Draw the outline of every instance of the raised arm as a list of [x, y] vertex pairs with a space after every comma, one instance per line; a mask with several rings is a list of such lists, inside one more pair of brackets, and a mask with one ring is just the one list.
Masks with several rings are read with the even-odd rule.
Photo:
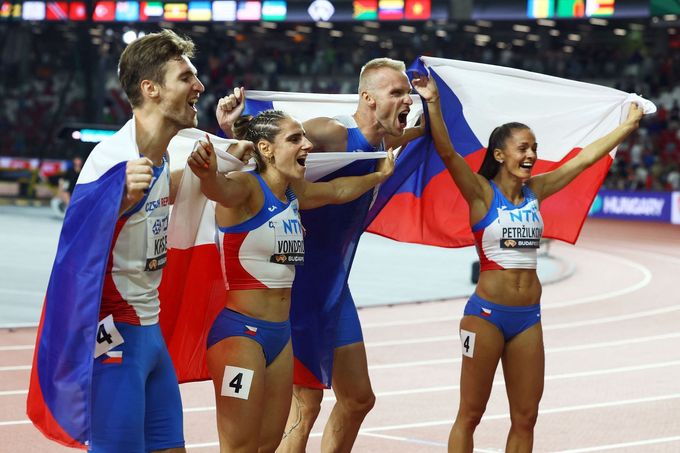
[[610, 152], [638, 128], [643, 112], [639, 105], [632, 103], [628, 115], [625, 121], [608, 134], [583, 148], [579, 154], [555, 170], [532, 177], [527, 183], [535, 194], [539, 201], [541, 201], [560, 190], [576, 178], [580, 173], [594, 164]]
[[[217, 172], [216, 154], [209, 138], [207, 142], [200, 141], [198, 146], [189, 156], [188, 163], [192, 171], [200, 180], [201, 190], [206, 197], [226, 207], [235, 207], [244, 203], [249, 197], [253, 189], [243, 174], [236, 173], [229, 175], [224, 175]], [[245, 141], [240, 141], [230, 146], [229, 153], [244, 161], [248, 160], [250, 153], [253, 149], [253, 143]]]
[[332, 118], [326, 117], [319, 117], [304, 121], [303, 126], [307, 137], [313, 145], [313, 152], [342, 152], [346, 150], [347, 142], [347, 128], [338, 121]]
[[427, 104], [429, 114], [431, 134], [438, 154], [472, 210], [474, 205], [478, 203], [483, 203], [484, 209], [488, 207], [493, 196], [493, 192], [486, 178], [472, 171], [469, 165], [455, 149], [452, 143], [442, 115], [438, 91], [435, 80], [422, 75], [417, 75], [411, 82], [415, 88]]
[[242, 115], [245, 107], [245, 89], [241, 87], [235, 87], [232, 94], [231, 94], [219, 99], [216, 109], [216, 118], [221, 129], [227, 136], [232, 138], [234, 137], [232, 128], [237, 119]]
[[369, 190], [386, 180], [394, 172], [394, 156], [390, 148], [387, 157], [379, 162], [375, 172], [366, 175], [337, 178], [327, 182], [321, 182], [313, 183], [302, 180], [292, 184], [292, 188], [296, 195], [301, 209], [312, 209], [329, 204], [341, 204], [353, 201]]

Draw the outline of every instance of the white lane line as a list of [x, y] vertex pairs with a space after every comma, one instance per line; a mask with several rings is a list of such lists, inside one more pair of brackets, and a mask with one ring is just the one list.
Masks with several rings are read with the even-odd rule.
[[616, 290], [590, 296], [573, 299], [563, 302], [549, 303], [542, 307], [542, 309], [548, 309], [568, 307], [614, 298], [637, 291], [649, 285], [652, 279], [652, 272], [646, 267], [629, 259], [592, 249], [584, 248], [585, 251], [592, 253], [613, 261], [616, 261], [625, 265], [632, 267], [642, 273], [642, 279], [634, 284]]
[[[618, 340], [561, 347], [545, 348], [546, 353], [568, 352], [613, 347], [657, 341], [680, 338], [680, 332], [667, 334]], [[448, 358], [405, 362], [401, 362], [375, 365], [369, 365], [369, 370], [375, 370], [437, 365], [461, 362], [461, 357]]]
[[[409, 325], [422, 324], [429, 324], [439, 322], [457, 321], [460, 320], [461, 316], [441, 316], [443, 317], [429, 318], [423, 318], [404, 320], [399, 320], [380, 322], [371, 322], [361, 323], [362, 328], [370, 328], [389, 327]], [[461, 307], [462, 307], [465, 300], [461, 298]], [[361, 307], [364, 308], [369, 308], [367, 307]]]
[[[634, 371], [663, 368], [680, 365], [680, 360], [676, 361], [607, 369], [546, 376], [545, 381], [565, 379], [587, 376], [603, 375]], [[622, 405], [661, 401], [680, 398], [680, 393], [667, 395], [627, 400], [618, 400], [595, 404], [571, 406], [559, 408], [540, 410], [539, 414], [546, 414], [599, 408], [614, 407]], [[459, 385], [403, 390], [388, 392], [380, 392], [375, 395], [378, 397], [407, 395], [459, 389]], [[370, 428], [361, 431], [371, 432], [385, 430], [430, 426], [434, 426], [452, 422], [452, 421], [440, 421], [417, 423], [419, 424], [396, 425], [392, 427], [384, 427]], [[202, 406], [200, 407], [184, 408], [182, 412], [187, 413], [209, 412], [215, 411], [215, 406]], [[30, 423], [27, 419], [15, 421], [0, 422], [0, 426], [16, 425]], [[491, 420], [509, 418], [509, 413], [487, 416], [483, 420]], [[504, 381], [494, 379], [493, 386], [504, 386]], [[327, 397], [322, 401], [334, 401], [335, 397]], [[319, 436], [323, 433], [319, 432], [315, 434]]]
[[22, 345], [4, 346], [0, 346], [0, 351], [7, 351], [28, 350], [32, 350], [34, 349], [34, 345]]
[[[570, 406], [543, 410], [539, 410], [539, 415], [589, 410], [623, 406], [627, 405], [642, 404], [661, 401], [680, 399], [680, 392], [673, 394], [652, 397], [613, 401], [608, 402], [583, 405]], [[360, 432], [378, 432], [395, 430], [437, 426], [452, 424], [454, 420], [438, 420], [426, 422], [414, 423], [366, 428], [361, 429]], [[489, 420], [509, 419], [510, 415], [509, 413], [486, 416], [483, 417], [482, 422]]]
[[0, 372], [5, 371], [13, 371], [26, 370], [30, 370], [32, 366], [28, 365], [19, 365], [17, 366], [0, 366]]
[[[395, 436], [383, 434], [373, 433], [360, 432], [359, 434], [365, 436], [372, 437], [403, 442], [422, 445], [426, 445], [440, 447], [446, 447], [447, 443], [432, 441], [410, 438], [399, 436]], [[479, 449], [474, 451], [480, 451]]]
[[393, 346], [409, 344], [415, 344], [435, 342], [452, 340], [459, 339], [459, 335], [443, 335], [445, 336], [426, 337], [420, 338], [416, 338], [400, 340], [392, 340], [377, 342], [373, 342], [365, 343], [365, 347], [376, 347]]
[[[578, 372], [565, 373], [545, 376], [544, 380], [549, 381], [576, 378], [598, 376], [639, 371], [662, 368], [680, 366], [680, 360], [671, 361], [652, 363], [641, 365], [611, 368]], [[376, 397], [405, 396], [418, 394], [451, 391], [460, 389], [460, 385], [448, 385], [444, 386], [413, 388], [404, 390], [400, 390], [381, 392], [376, 392]], [[505, 382], [501, 378], [493, 381], [493, 386], [504, 386]], [[335, 401], [335, 396], [328, 396], [323, 398], [323, 401]]]
[[[680, 304], [657, 309], [640, 311], [617, 316], [607, 316], [599, 318], [556, 324], [543, 324], [543, 330], [546, 331], [598, 325], [630, 320], [670, 313], [680, 311]], [[444, 335], [442, 336], [424, 337], [399, 340], [390, 340], [378, 342], [366, 342], [365, 346], [369, 348], [413, 344], [428, 343], [440, 341], [454, 341], [459, 340], [459, 336], [455, 335]]]
[[0, 391], [0, 396], [5, 396], [22, 395], [26, 395], [28, 392], [28, 390], [12, 390], [8, 391]]
[[189, 444], [185, 445], [185, 448], [188, 449], [209, 448], [207, 447], [218, 447], [220, 442], [216, 441], [214, 442], [201, 443], [193, 444]]
[[[542, 310], [547, 310], [568, 307], [614, 298], [637, 291], [649, 285], [652, 279], [652, 274], [647, 267], [625, 258], [617, 256], [613, 256], [607, 253], [593, 249], [583, 248], [586, 251], [623, 264], [634, 268], [642, 274], [641, 280], [628, 286], [616, 290], [590, 296], [572, 299], [566, 301], [551, 303], [553, 302], [543, 303]], [[372, 322], [362, 323], [362, 328], [374, 328], [426, 324], [438, 322], [459, 321], [462, 316], [443, 316], [445, 317], [405, 320], [397, 320], [382, 322]], [[465, 299], [460, 299], [462, 303]]]
[[676, 306], [665, 307], [657, 309], [636, 312], [618, 316], [606, 316], [608, 317], [565, 323], [544, 325], [544, 330], [555, 330], [566, 329], [574, 327], [580, 327], [605, 324], [635, 319], [636, 320], [642, 317], [647, 317], [670, 313], [676, 311], [680, 311], [680, 305], [674, 305]]
[[0, 422], [0, 427], [5, 426], [12, 426], [28, 424], [32, 423], [30, 421], [30, 420], [20, 420], [16, 421], [6, 421]]
[[680, 436], [674, 436], [672, 437], [668, 437], [648, 439], [615, 444], [603, 445], [592, 447], [564, 450], [555, 453], [580, 453], [593, 452], [639, 446], [649, 445], [672, 442], [676, 442], [680, 441]]

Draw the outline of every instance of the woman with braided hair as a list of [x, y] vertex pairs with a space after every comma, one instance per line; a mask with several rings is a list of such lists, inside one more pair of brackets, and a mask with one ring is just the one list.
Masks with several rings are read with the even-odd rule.
[[312, 147], [300, 122], [281, 111], [267, 110], [254, 117], [250, 116], [241, 117], [234, 125], [235, 138], [253, 141], [257, 170], [250, 172], [234, 172], [227, 175], [218, 174], [214, 149], [210, 142], [204, 143], [188, 158], [189, 165], [201, 182], [201, 190], [210, 199], [216, 201], [216, 222], [219, 229], [219, 247], [226, 288], [225, 308], [217, 317], [208, 336], [208, 368], [214, 383], [221, 452], [273, 452], [281, 441], [292, 397], [293, 362], [289, 317], [292, 284], [295, 274], [295, 265], [304, 264], [303, 230], [297, 209], [311, 209], [329, 204], [340, 204], [354, 200], [390, 176], [394, 168], [394, 159], [390, 150], [374, 172], [363, 176], [338, 178], [328, 182], [311, 183], [304, 180], [306, 158]]

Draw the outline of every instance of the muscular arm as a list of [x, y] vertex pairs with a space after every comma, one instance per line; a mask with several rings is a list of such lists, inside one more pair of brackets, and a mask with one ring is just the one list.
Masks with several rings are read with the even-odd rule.
[[527, 183], [535, 194], [539, 201], [541, 201], [565, 187], [583, 171], [597, 162], [617, 146], [636, 129], [643, 114], [640, 108], [636, 104], [632, 104], [627, 119], [610, 133], [583, 148], [578, 155], [553, 171], [535, 176]]
[[217, 168], [216, 155], [212, 143], [199, 141], [199, 145], [190, 155], [187, 161], [191, 170], [200, 180], [200, 185], [202, 193], [208, 198], [226, 207], [236, 207], [245, 203], [250, 196], [253, 190], [253, 186], [247, 173], [233, 173], [226, 176], [217, 172]]
[[305, 121], [303, 124], [307, 138], [312, 142], [313, 146], [312, 152], [341, 152], [346, 150], [347, 144], [347, 128], [335, 119], [326, 117], [319, 117]]
[[413, 85], [426, 102], [428, 106], [431, 134], [438, 154], [470, 207], [471, 217], [477, 217], [473, 213], [485, 214], [493, 197], [493, 192], [486, 178], [472, 171], [468, 164], [464, 159], [455, 149], [452, 143], [442, 114], [439, 97], [435, 81], [424, 77], [419, 77], [413, 79]]
[[304, 180], [298, 181], [292, 184], [292, 188], [298, 198], [301, 209], [312, 209], [329, 204], [340, 204], [349, 202], [355, 200], [366, 192], [384, 181], [393, 173], [394, 167], [394, 157], [390, 149], [387, 157], [381, 160], [375, 172], [360, 176], [343, 177], [334, 179], [328, 182], [311, 183]]

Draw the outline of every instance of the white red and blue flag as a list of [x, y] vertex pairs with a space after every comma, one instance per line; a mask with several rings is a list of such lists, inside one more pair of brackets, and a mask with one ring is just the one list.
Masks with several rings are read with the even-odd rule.
[[134, 120], [130, 120], [120, 131], [95, 147], [82, 169], [63, 223], [57, 251], [46, 294], [36, 342], [27, 403], [27, 414], [34, 424], [49, 438], [69, 447], [87, 448], [90, 437], [91, 393], [91, 380], [100, 304], [107, 261], [125, 183], [126, 161], [139, 157], [134, 139]]
[[[573, 157], [585, 146], [610, 132], [624, 120], [631, 102], [640, 103], [646, 113], [655, 112], [654, 104], [639, 97], [611, 88], [504, 67], [438, 58], [422, 57], [409, 70], [431, 74], [437, 82], [443, 114], [453, 145], [476, 172], [481, 165], [489, 136], [494, 128], [508, 122], [523, 122], [535, 132], [538, 144], [538, 159], [533, 172], [537, 174], [552, 170]], [[368, 227], [368, 231], [400, 241], [448, 247], [473, 245], [473, 237], [469, 224], [468, 206], [433, 148], [431, 140], [425, 138], [405, 149], [407, 155], [417, 146], [419, 155], [428, 154], [417, 170], [401, 181], [398, 166], [391, 184], [401, 184], [393, 193], [383, 191], [383, 195], [391, 198], [382, 211], [372, 210], [377, 216]], [[542, 202], [540, 209], [545, 223], [544, 236], [575, 243], [590, 206], [613, 161], [615, 151], [581, 174], [563, 190]]]

